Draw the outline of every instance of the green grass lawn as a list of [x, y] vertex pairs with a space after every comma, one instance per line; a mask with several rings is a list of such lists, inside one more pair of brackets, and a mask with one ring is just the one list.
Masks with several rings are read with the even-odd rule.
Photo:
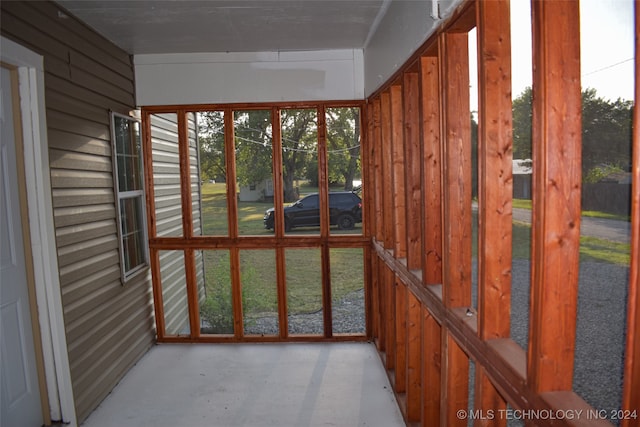
[[[277, 316], [278, 310], [275, 259], [275, 249], [241, 250], [240, 261], [243, 310], [246, 322], [253, 318], [263, 316]], [[293, 249], [286, 249], [287, 302], [288, 314], [295, 314], [315, 312], [322, 309], [321, 263], [320, 250], [316, 248]], [[201, 305], [201, 316], [212, 325], [217, 325], [217, 333], [233, 333], [230, 262], [228, 250], [203, 250], [207, 299]], [[330, 264], [332, 291], [332, 300], [337, 301], [350, 293], [363, 288], [363, 249], [347, 249], [331, 248], [330, 253]], [[228, 235], [226, 196], [226, 187], [224, 183], [202, 185], [202, 219], [204, 235]], [[582, 236], [580, 251], [581, 261], [602, 262], [624, 265], [629, 265], [630, 245]], [[265, 210], [271, 207], [272, 203], [248, 202], [238, 202], [238, 227], [240, 235], [272, 235], [273, 231], [264, 229], [262, 220]], [[530, 259], [530, 224], [514, 221], [512, 255], [514, 259]], [[318, 226], [294, 230], [287, 234], [319, 234]], [[531, 208], [531, 200], [514, 200], [514, 207]], [[473, 256], [477, 256], [477, 230], [474, 226], [473, 247]], [[301, 187], [301, 196], [317, 191], [317, 188]], [[343, 231], [332, 228], [331, 233], [354, 233], [354, 229]], [[362, 232], [359, 226], [355, 232]]]
[[[258, 250], [240, 250], [240, 259], [242, 298], [245, 321], [262, 316], [277, 316], [278, 309], [275, 258], [275, 249]], [[322, 287], [320, 250], [316, 248], [292, 249], [285, 250], [287, 286], [287, 305], [289, 314], [311, 313], [322, 309]], [[201, 315], [216, 333], [233, 333], [231, 293], [230, 255], [228, 250], [203, 250], [207, 299], [200, 305]], [[363, 272], [363, 250], [356, 248], [341, 249], [335, 248], [330, 250], [330, 264], [333, 301], [339, 300], [349, 293], [362, 289], [364, 285]], [[205, 235], [228, 235], [226, 193], [226, 187], [224, 183], [202, 185], [202, 221]], [[272, 207], [272, 203], [248, 202], [238, 202], [238, 229], [240, 235], [273, 235], [273, 231], [264, 229], [262, 218], [266, 209]], [[319, 234], [318, 226], [293, 230], [290, 234]], [[361, 233], [361, 225], [354, 230], [343, 230], [332, 229], [331, 233]], [[301, 195], [317, 192], [317, 188], [301, 187]]]

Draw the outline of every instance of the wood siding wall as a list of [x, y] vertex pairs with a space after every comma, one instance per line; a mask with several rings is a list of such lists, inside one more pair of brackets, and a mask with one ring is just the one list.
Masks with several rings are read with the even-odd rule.
[[[639, 286], [640, 255], [640, 141], [638, 108], [634, 112], [632, 208], [624, 382], [621, 411], [591, 407], [573, 382], [576, 353], [581, 207], [581, 112], [579, 3], [575, 1], [532, 1], [533, 55], [533, 194], [529, 323], [527, 349], [516, 343], [510, 328], [512, 308], [512, 244], [515, 240], [512, 224], [512, 117], [510, 0], [466, 1], [388, 82], [368, 99], [368, 140], [365, 170], [372, 243], [370, 282], [372, 299], [372, 333], [408, 426], [508, 425], [507, 408], [522, 410], [533, 417], [523, 420], [526, 425], [611, 425], [619, 421], [622, 426], [640, 426], [640, 344]], [[473, 150], [470, 124], [469, 31], [475, 27], [477, 36], [478, 118], [477, 170], [473, 170]], [[472, 211], [473, 173], [478, 176], [477, 250], [473, 250], [475, 215]], [[640, 30], [640, 3], [636, 1], [635, 45], [637, 53]], [[576, 419], [545, 419], [538, 414], [560, 414], [575, 413]], [[636, 106], [640, 94], [636, 81]]]
[[1, 29], [2, 35], [44, 56], [46, 110], [55, 230], [57, 245], [62, 298], [71, 373], [78, 421], [84, 420], [128, 370], [154, 342], [153, 308], [149, 274], [143, 273], [123, 286], [121, 282], [112, 173], [112, 154], [110, 130], [110, 110], [126, 114], [135, 107], [133, 66], [130, 56], [66, 13], [52, 2], [1, 2]]

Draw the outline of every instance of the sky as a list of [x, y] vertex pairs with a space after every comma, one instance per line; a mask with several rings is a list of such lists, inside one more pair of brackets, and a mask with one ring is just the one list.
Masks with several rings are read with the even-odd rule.
[[[588, 87], [596, 89], [596, 93], [600, 97], [614, 101], [620, 98], [633, 101], [634, 87], [634, 53], [633, 4], [632, 0], [580, 0], [581, 24], [581, 73], [583, 89]], [[524, 89], [532, 84], [531, 65], [531, 22], [530, 2], [525, 0], [512, 0], [511, 4], [512, 48], [512, 90], [514, 98], [521, 94]], [[470, 36], [470, 63], [474, 65], [470, 76], [476, 76], [475, 61], [476, 44], [474, 31]], [[471, 80], [471, 111], [477, 110], [477, 82]]]

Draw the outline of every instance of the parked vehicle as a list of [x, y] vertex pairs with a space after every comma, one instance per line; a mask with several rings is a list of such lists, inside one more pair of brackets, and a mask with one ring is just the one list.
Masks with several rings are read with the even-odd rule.
[[[362, 222], [362, 200], [356, 193], [347, 191], [345, 192], [329, 192], [329, 207], [330, 225], [337, 225], [339, 229], [346, 230], [354, 228], [355, 224]], [[320, 226], [319, 196], [316, 192], [308, 195], [288, 206], [284, 208], [285, 231], [288, 231], [295, 227]], [[265, 229], [274, 229], [275, 223], [275, 212], [274, 208], [270, 208], [265, 213], [263, 220]]]

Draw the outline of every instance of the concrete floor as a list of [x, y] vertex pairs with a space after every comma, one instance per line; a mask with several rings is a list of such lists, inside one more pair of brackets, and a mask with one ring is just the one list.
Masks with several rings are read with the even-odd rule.
[[392, 427], [405, 425], [375, 347], [367, 343], [289, 343], [285, 344], [164, 344], [153, 347], [130, 371], [103, 402], [81, 426], [88, 427], [125, 427], [129, 426], [186, 427], [276, 426], [280, 427], [325, 426], [369, 426]]

